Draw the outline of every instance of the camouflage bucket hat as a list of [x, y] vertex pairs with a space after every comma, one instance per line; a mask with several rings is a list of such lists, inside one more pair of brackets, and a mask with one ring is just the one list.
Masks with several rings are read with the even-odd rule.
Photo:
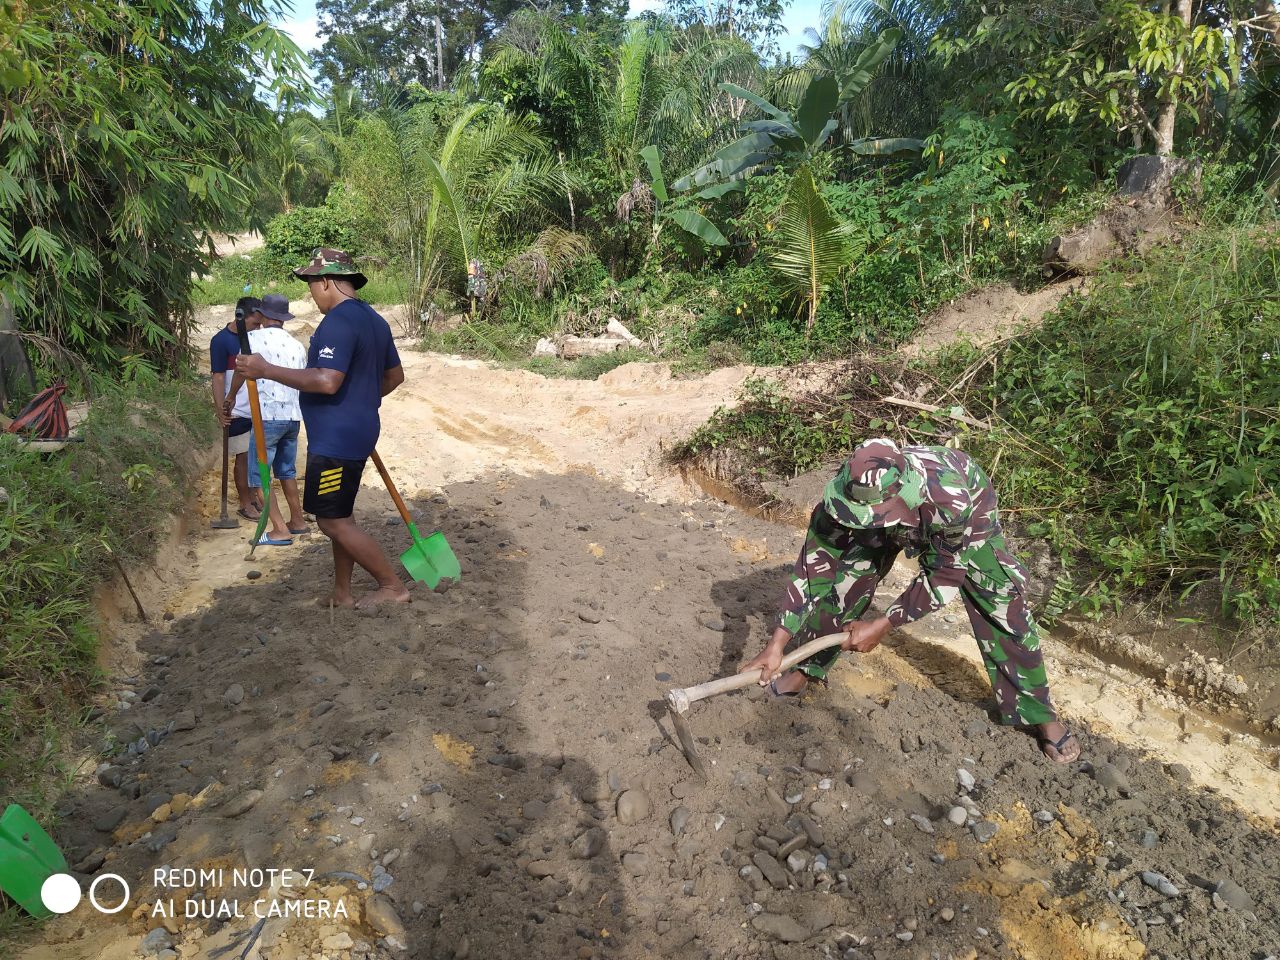
[[919, 523], [917, 511], [925, 499], [925, 475], [890, 439], [873, 439], [860, 444], [823, 492], [823, 509], [836, 521], [846, 527], [887, 527], [899, 525], [915, 526]]
[[346, 252], [332, 248], [321, 247], [315, 249], [308, 264], [293, 271], [294, 275], [304, 281], [326, 277], [348, 280], [357, 291], [367, 283], [367, 279], [356, 265], [352, 257]]

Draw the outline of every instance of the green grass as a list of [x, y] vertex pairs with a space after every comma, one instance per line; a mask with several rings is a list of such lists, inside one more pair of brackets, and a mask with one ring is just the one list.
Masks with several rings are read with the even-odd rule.
[[190, 380], [110, 388], [97, 396], [81, 433], [85, 440], [50, 456], [31, 453], [9, 435], [0, 435], [0, 482], [8, 496], [0, 506], [0, 675], [0, 806], [13, 800], [45, 813], [55, 793], [62, 739], [84, 713], [83, 704], [96, 679], [97, 624], [91, 600], [95, 587], [113, 575], [112, 553], [126, 566], [153, 558], [157, 531], [182, 507], [199, 472], [199, 451], [214, 441], [217, 427], [208, 410], [206, 387]]
[[974, 434], [970, 446], [988, 463], [998, 462], [1002, 499], [1027, 521], [1028, 530], [1079, 561], [1092, 588], [1086, 604], [1091, 609], [1115, 608], [1135, 591], [1165, 593], [1175, 600], [1216, 598], [1219, 615], [1247, 620], [1272, 619], [1280, 612], [1280, 413], [1280, 307], [1274, 294], [1280, 282], [1280, 229], [1251, 226], [1208, 228], [1139, 259], [1120, 263], [1094, 279], [1088, 296], [1069, 299], [1037, 330], [1008, 344], [991, 358], [956, 356], [939, 371], [953, 374], [964, 364], [979, 363], [966, 404], [982, 416], [996, 418], [998, 429]]
[[612, 353], [566, 360], [550, 357], [533, 357], [510, 365], [554, 378], [593, 380], [625, 364], [639, 362], [658, 362], [650, 352], [633, 349], [622, 349]]
[[[1044, 539], [1074, 567], [1075, 601], [1087, 614], [1113, 610], [1134, 596], [1161, 596], [1182, 607], [1194, 599], [1196, 614], [1254, 622], [1275, 621], [1280, 612], [1280, 378], [1280, 229], [1266, 226], [1207, 226], [1179, 243], [1121, 263], [1093, 278], [1088, 297], [1070, 297], [1036, 330], [992, 349], [961, 348], [912, 369], [883, 354], [859, 360], [812, 397], [790, 397], [760, 381], [749, 383], [736, 409], [719, 412], [673, 454], [678, 459], [695, 459], [727, 446], [757, 472], [789, 476], [840, 456], [869, 436], [888, 435], [907, 443], [939, 443], [951, 436], [989, 468], [1006, 512], [1023, 534]], [[923, 400], [989, 421], [995, 429], [973, 431], [948, 420], [878, 403], [886, 393], [902, 392], [911, 397], [917, 384], [929, 385]]]

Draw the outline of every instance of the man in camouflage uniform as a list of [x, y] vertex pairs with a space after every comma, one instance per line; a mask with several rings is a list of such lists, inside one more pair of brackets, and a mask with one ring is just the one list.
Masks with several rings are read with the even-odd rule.
[[[1008, 551], [1000, 525], [995, 491], [980, 466], [962, 451], [941, 447], [910, 446], [901, 449], [885, 438], [862, 443], [825, 489], [822, 502], [816, 506], [780, 612], [778, 625], [768, 646], [742, 669], [761, 669], [761, 682], [778, 695], [797, 695], [811, 678], [823, 681], [842, 650], [871, 651], [891, 629], [922, 618], [960, 596], [967, 611], [1004, 723], [1036, 727], [1045, 754], [1064, 763], [1079, 757], [1080, 745], [1059, 721], [1049, 695], [1038, 629], [1026, 602], [1026, 570]], [[902, 549], [918, 559], [922, 571], [880, 618], [860, 621], [879, 584]], [[782, 677], [778, 667], [788, 644], [842, 631], [850, 633], [842, 647], [817, 655]]]

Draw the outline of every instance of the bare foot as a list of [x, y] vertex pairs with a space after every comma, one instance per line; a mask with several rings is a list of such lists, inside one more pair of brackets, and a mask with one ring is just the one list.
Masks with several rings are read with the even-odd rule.
[[411, 599], [409, 591], [400, 583], [394, 585], [381, 587], [373, 592], [364, 595], [355, 605], [359, 610], [385, 603], [408, 603]]
[[328, 595], [321, 596], [316, 598], [315, 604], [319, 607], [328, 609], [331, 606], [341, 608], [355, 608], [355, 603], [354, 599], [349, 593], [341, 595], [335, 592]]
[[1054, 721], [1039, 726], [1039, 737], [1042, 750], [1047, 757], [1058, 763], [1071, 763], [1080, 757], [1082, 749], [1078, 740], [1062, 722]]

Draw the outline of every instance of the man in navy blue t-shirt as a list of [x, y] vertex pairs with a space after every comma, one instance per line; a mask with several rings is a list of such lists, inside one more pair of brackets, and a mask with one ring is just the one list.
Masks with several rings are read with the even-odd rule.
[[378, 589], [362, 598], [359, 605], [409, 600], [409, 594], [379, 544], [353, 521], [352, 514], [365, 463], [376, 445], [380, 428], [379, 409], [382, 398], [404, 382], [404, 374], [388, 323], [354, 293], [368, 282], [348, 254], [328, 248], [318, 248], [309, 264], [293, 272], [307, 282], [312, 299], [325, 316], [312, 336], [307, 369], [297, 370], [272, 365], [256, 354], [240, 357], [236, 370], [247, 377], [270, 379], [301, 391], [300, 403], [308, 441], [303, 508], [316, 517], [318, 527], [332, 541], [335, 569], [334, 604], [352, 606], [351, 577], [357, 563], [378, 581]]
[[[215, 412], [220, 418], [230, 383], [229, 374], [233, 374], [240, 345], [236, 329], [236, 321], [257, 309], [260, 301], [252, 297], [241, 297], [235, 307], [235, 318], [213, 336], [210, 342], [210, 359], [211, 383]], [[239, 500], [238, 515], [253, 522], [258, 519], [260, 507], [259, 499], [249, 486], [247, 467], [250, 434], [247, 429], [233, 427], [229, 435], [228, 454], [234, 456], [233, 476]]]

